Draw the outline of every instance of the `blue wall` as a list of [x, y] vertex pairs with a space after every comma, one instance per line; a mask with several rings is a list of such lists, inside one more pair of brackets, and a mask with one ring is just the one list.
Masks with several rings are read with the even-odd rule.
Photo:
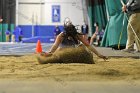
[[[34, 27], [34, 36], [43, 36], [50, 37], [54, 37], [54, 32], [55, 26], [49, 25], [37, 25], [35, 26]], [[32, 25], [19, 25], [19, 28], [20, 26], [23, 33], [23, 38], [31, 38], [32, 36]], [[63, 26], [59, 26], [61, 30], [62, 32], [63, 30]]]
[[[39, 40], [42, 42], [46, 43], [50, 43], [54, 42], [54, 32], [55, 26], [53, 25], [38, 25], [34, 26], [34, 37], [32, 37], [32, 27], [33, 29], [32, 25], [19, 25], [20, 29], [21, 28], [23, 34], [23, 38], [22, 41], [26, 43], [35, 43]], [[63, 26], [59, 26], [61, 30], [62, 32], [63, 30]], [[19, 35], [17, 35], [15, 36], [19, 37]], [[18, 37], [17, 40], [16, 40], [18, 43]], [[18, 31], [17, 33], [19, 33]]]

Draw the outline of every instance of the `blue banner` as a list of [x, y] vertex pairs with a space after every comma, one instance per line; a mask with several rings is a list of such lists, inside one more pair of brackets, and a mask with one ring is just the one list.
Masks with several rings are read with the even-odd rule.
[[52, 22], [60, 22], [60, 5], [52, 5]]

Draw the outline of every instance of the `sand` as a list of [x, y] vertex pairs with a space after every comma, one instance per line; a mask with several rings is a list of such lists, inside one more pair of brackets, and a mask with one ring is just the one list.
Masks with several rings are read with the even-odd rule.
[[38, 63], [36, 58], [35, 55], [28, 55], [24, 56], [18, 56], [20, 57], [14, 56], [1, 56], [0, 59], [0, 80], [6, 80], [10, 79], [15, 80], [47, 80], [66, 81], [97, 81], [104, 80], [102, 81], [113, 80], [123, 80], [127, 81], [134, 80], [140, 80], [140, 59], [126, 58], [111, 58], [107, 61], [105, 61], [97, 57], [94, 57], [95, 63], [96, 64], [86, 64], [78, 63], [60, 64], [40, 64]]

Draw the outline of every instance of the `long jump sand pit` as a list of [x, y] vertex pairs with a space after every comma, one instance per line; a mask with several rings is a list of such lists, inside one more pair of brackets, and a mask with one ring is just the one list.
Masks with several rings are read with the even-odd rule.
[[39, 64], [37, 61], [36, 56], [32, 55], [27, 55], [25, 56], [18, 56], [20, 57], [14, 56], [1, 56], [0, 59], [0, 79], [4, 79], [21, 80], [53, 80], [75, 81], [85, 81], [104, 80], [140, 80], [140, 59], [128, 58], [111, 58], [107, 61], [106, 62], [103, 60], [97, 57], [94, 57], [95, 63], [96, 64], [89, 64], [77, 63], [61, 64], [57, 63], [49, 64]]

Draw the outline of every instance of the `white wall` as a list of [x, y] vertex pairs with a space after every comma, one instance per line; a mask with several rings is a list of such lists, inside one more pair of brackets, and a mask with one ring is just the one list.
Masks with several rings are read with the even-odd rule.
[[[19, 25], [31, 25], [32, 23], [37, 24], [35, 23], [41, 24], [41, 21], [43, 24], [42, 19], [43, 21], [45, 16], [41, 16], [46, 14], [45, 13], [45, 11], [44, 13], [45, 9], [45, 4], [40, 4], [43, 3], [39, 1], [41, 0], [19, 0], [18, 11], [17, 10], [18, 17], [18, 21]], [[37, 3], [38, 4], [33, 4], [33, 3]]]
[[[81, 1], [83, 0], [19, 0], [18, 13], [17, 11], [18, 15], [18, 21], [19, 25], [28, 25], [32, 24], [33, 18], [36, 24], [37, 21], [38, 24], [45, 25], [54, 25], [58, 24], [59, 25], [63, 25], [63, 22], [66, 17], [68, 17], [72, 20], [73, 24], [77, 25], [77, 24], [81, 25], [83, 22], [83, 12], [81, 8], [82, 8], [82, 6]], [[52, 17], [51, 19], [52, 13], [52, 5], [60, 5], [61, 15], [61, 22], [59, 23], [52, 23]], [[39, 3], [37, 4], [28, 4], [30, 3]], [[45, 3], [43, 4], [40, 3]]]

